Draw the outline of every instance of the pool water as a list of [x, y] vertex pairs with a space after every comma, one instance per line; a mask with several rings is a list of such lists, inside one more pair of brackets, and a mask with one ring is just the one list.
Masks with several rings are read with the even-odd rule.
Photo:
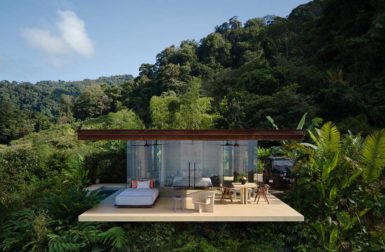
[[118, 191], [118, 189], [102, 189], [99, 191], [99, 195], [100, 195], [102, 200], [106, 198], [114, 193]]

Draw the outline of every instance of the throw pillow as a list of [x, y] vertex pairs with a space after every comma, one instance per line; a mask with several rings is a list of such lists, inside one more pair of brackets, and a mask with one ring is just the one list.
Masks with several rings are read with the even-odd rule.
[[137, 189], [149, 189], [150, 187], [150, 181], [148, 180], [144, 181], [138, 181], [137, 185]]
[[154, 188], [155, 187], [155, 183], [154, 179], [151, 179], [149, 183], [151, 184], [149, 184], [150, 188]]

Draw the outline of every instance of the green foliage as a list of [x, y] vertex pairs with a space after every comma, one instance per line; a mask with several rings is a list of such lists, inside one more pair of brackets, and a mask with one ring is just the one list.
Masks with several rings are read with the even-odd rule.
[[305, 113], [301, 118], [296, 128], [298, 130], [303, 130], [306, 120], [307, 113]]
[[52, 231], [50, 226], [53, 221], [48, 215], [47, 211], [40, 209], [35, 210], [26, 208], [22, 210], [15, 212], [11, 215], [9, 220], [2, 225], [2, 231], [0, 234], [0, 240], [2, 240], [0, 247], [3, 251], [41, 251], [45, 250], [48, 237], [47, 237]]
[[87, 86], [83, 93], [76, 99], [74, 106], [75, 117], [83, 120], [89, 117], [96, 117], [105, 114], [109, 111], [111, 101], [104, 91], [100, 85], [94, 85], [90, 86]]
[[380, 176], [382, 171], [385, 166], [385, 130], [381, 130], [373, 133], [366, 138], [362, 147], [362, 165], [367, 169], [364, 169], [364, 173], [365, 177], [368, 181], [372, 181], [377, 180]]
[[326, 155], [331, 154], [338, 153], [340, 150], [341, 146], [340, 133], [337, 129], [335, 125], [332, 124], [332, 122], [328, 122], [323, 125], [321, 129], [316, 129], [315, 133], [309, 131], [309, 134], [314, 142], [315, 142], [319, 151], [321, 155], [326, 154]]
[[[38, 132], [42, 130], [50, 128], [51, 124], [55, 122], [65, 123], [69, 123], [73, 122], [74, 107], [73, 100], [81, 94], [84, 88], [90, 85], [122, 85], [127, 81], [131, 80], [133, 76], [125, 75], [120, 76], [102, 77], [95, 80], [87, 80], [71, 82], [57, 81], [43, 81], [33, 84], [25, 82], [21, 83], [5, 81], [0, 81], [0, 143], [8, 143], [12, 140], [17, 139], [31, 132]], [[117, 97], [113, 95], [108, 87], [106, 91], [108, 98], [112, 101], [111, 108], [115, 108], [116, 101]]]
[[214, 114], [210, 114], [212, 99], [207, 97], [200, 97], [200, 88], [201, 84], [199, 79], [195, 79], [188, 84], [190, 85], [186, 92], [179, 97], [177, 97], [175, 93], [165, 94], [159, 97], [152, 97], [150, 104], [152, 119], [154, 128], [173, 129], [192, 129], [209, 128], [213, 127], [214, 121], [219, 115]]
[[[298, 249], [320, 248], [330, 251], [349, 250], [371, 250], [383, 246], [384, 240], [380, 239], [374, 242], [372, 237], [378, 237], [377, 224], [373, 224], [375, 219], [382, 226], [385, 220], [381, 217], [377, 217], [376, 211], [384, 208], [383, 201], [378, 198], [379, 192], [385, 188], [378, 176], [369, 178], [368, 174], [381, 174], [384, 166], [382, 162], [381, 146], [383, 135], [381, 131], [368, 135], [364, 141], [361, 137], [355, 137], [351, 133], [341, 138], [339, 130], [329, 121], [320, 128], [309, 132], [316, 145], [316, 149], [313, 145], [297, 145], [297, 150], [302, 152], [297, 161], [297, 169], [299, 176], [293, 189], [289, 195], [289, 199], [295, 207], [307, 217], [306, 225], [304, 229], [307, 245], [299, 245]], [[376, 155], [368, 155], [370, 150]], [[371, 173], [370, 168], [377, 170]], [[354, 242], [358, 239], [360, 243]], [[320, 199], [315, 202], [315, 198]]]
[[16, 108], [10, 103], [5, 103], [0, 100], [0, 143], [9, 143], [13, 139], [19, 138], [29, 133], [34, 131], [34, 126], [38, 122], [28, 117], [32, 117], [31, 114], [20, 110]]
[[176, 234], [174, 229], [171, 224], [167, 223], [157, 223], [153, 224], [141, 223], [136, 223], [134, 224], [126, 224], [125, 227], [128, 231], [128, 241], [129, 247], [131, 251], [151, 251], [155, 250], [160, 251], [165, 251], [170, 250], [176, 246], [172, 243], [173, 239]]
[[[349, 1], [315, 0], [298, 7], [286, 18], [277, 17], [272, 24], [266, 25], [262, 19], [250, 19], [243, 25], [235, 16], [218, 27], [199, 42], [184, 41], [178, 46], [170, 46], [158, 54], [154, 64], [142, 64], [138, 78], [127, 76], [104, 77], [80, 82], [40, 82], [36, 84], [0, 82], [0, 143], [10, 146], [0, 145], [0, 249], [7, 251], [107, 251], [111, 250], [152, 251], [281, 251], [286, 245], [300, 251], [381, 251], [385, 249], [384, 213], [385, 209], [384, 182], [385, 130], [369, 133], [385, 126], [384, 93], [384, 1]], [[303, 224], [248, 225], [244, 224], [125, 224], [78, 224], [77, 215], [99, 202], [99, 195], [83, 191], [90, 179], [117, 180], [124, 177], [125, 158], [124, 145], [116, 141], [92, 143], [76, 141], [76, 129], [81, 125], [85, 128], [115, 128], [140, 129], [145, 127], [162, 128], [253, 128], [269, 126], [266, 117], [274, 128], [295, 127], [308, 130], [311, 142], [301, 144], [289, 142], [282, 148], [274, 148], [296, 159], [296, 169], [299, 175], [286, 200], [306, 217]], [[304, 120], [318, 115], [337, 124], [327, 123], [321, 127], [319, 118], [307, 124]], [[348, 129], [355, 133], [362, 132], [363, 137], [352, 134], [342, 135], [337, 126], [344, 132]], [[274, 149], [259, 152], [260, 156], [274, 153]]]
[[124, 228], [116, 226], [109, 229], [104, 232], [99, 234], [99, 238], [104, 245], [108, 245], [113, 247], [115, 251], [116, 250], [120, 250], [124, 251], [128, 244], [127, 244], [129, 239], [126, 231]]
[[111, 112], [106, 115], [95, 118], [90, 118], [83, 122], [82, 127], [85, 129], [140, 129], [144, 128], [144, 126], [140, 119], [134, 112], [130, 110], [125, 109], [115, 113]]

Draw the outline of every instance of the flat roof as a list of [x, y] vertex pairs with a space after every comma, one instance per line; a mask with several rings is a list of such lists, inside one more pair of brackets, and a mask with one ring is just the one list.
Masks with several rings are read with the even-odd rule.
[[220, 191], [217, 192], [213, 213], [207, 212], [198, 213], [194, 208], [190, 197], [186, 197], [185, 206], [184, 210], [178, 209], [174, 212], [173, 210], [172, 197], [160, 197], [152, 208], [119, 208], [114, 206], [114, 198], [121, 191], [118, 191], [107, 198], [93, 208], [81, 214], [78, 218], [80, 222], [172, 222], [303, 222], [305, 217], [272, 194], [267, 195], [270, 205], [261, 197], [259, 203], [254, 202], [254, 197], [246, 204], [240, 204], [239, 199], [234, 198], [232, 204], [228, 198], [220, 202]]
[[300, 130], [268, 130], [246, 129], [227, 129], [199, 130], [173, 130], [169, 129], [165, 130], [148, 129], [142, 130], [120, 130], [116, 129], [110, 130], [82, 129], [77, 131], [79, 140], [213, 140], [211, 141], [220, 140], [264, 140], [268, 141], [287, 140], [302, 140], [304, 136], [304, 132]]

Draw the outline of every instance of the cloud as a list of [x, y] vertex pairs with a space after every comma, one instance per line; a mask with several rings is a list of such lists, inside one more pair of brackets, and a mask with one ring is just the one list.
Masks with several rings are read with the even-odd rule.
[[59, 29], [61, 33], [62, 39], [76, 52], [85, 56], [90, 56], [93, 52], [93, 45], [86, 32], [85, 27], [83, 20], [79, 19], [75, 13], [71, 11], [64, 11], [58, 10], [58, 14], [61, 20], [58, 24]]
[[56, 24], [54, 31], [38, 28], [25, 28], [21, 30], [22, 37], [26, 39], [30, 46], [34, 47], [40, 50], [49, 57], [51, 63], [55, 66], [59, 67], [63, 64], [57, 62], [66, 62], [66, 60], [62, 58], [73, 54], [78, 54], [84, 56], [91, 56], [94, 50], [93, 45], [86, 31], [84, 21], [77, 16], [75, 12], [67, 10], [58, 10], [57, 12], [59, 20]]
[[51, 55], [60, 54], [65, 54], [70, 52], [68, 45], [64, 42], [62, 38], [52, 35], [50, 31], [36, 28], [27, 28], [22, 30], [22, 35], [28, 42], [32, 47], [35, 47], [39, 49], [48, 54], [53, 54]]

